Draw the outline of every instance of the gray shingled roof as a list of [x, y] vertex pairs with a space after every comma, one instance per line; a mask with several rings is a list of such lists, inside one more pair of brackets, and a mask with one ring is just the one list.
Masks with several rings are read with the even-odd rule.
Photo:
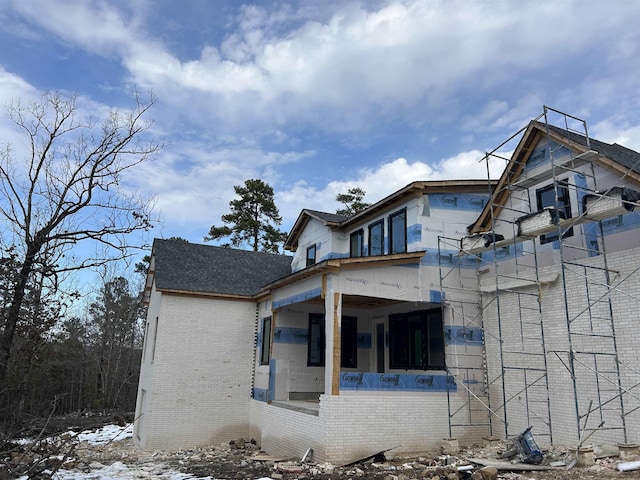
[[259, 292], [260, 288], [291, 273], [291, 256], [250, 251], [171, 240], [154, 239], [153, 252], [155, 259], [155, 276], [156, 288], [160, 290], [175, 290], [191, 292], [210, 293], [251, 296]]
[[315, 210], [307, 209], [304, 210], [310, 214], [311, 214], [324, 221], [328, 222], [337, 223], [341, 223], [351, 217], [339, 214], [324, 212]]
[[[589, 138], [590, 148], [607, 157], [636, 172], [640, 173], [640, 153], [637, 152], [616, 143], [612, 144], [608, 144], [602, 141], [593, 138]], [[557, 133], [566, 137], [571, 141], [586, 147], [587, 143], [585, 136], [575, 132], [565, 130], [555, 126], [549, 125], [549, 129]], [[541, 124], [543, 129], [545, 124]]]

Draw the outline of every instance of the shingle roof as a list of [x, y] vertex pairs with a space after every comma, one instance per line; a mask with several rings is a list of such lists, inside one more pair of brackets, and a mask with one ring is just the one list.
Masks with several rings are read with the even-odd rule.
[[[590, 148], [598, 153], [607, 157], [636, 172], [640, 173], [640, 153], [637, 152], [616, 143], [610, 144], [604, 142], [593, 138], [589, 138]], [[555, 126], [549, 125], [549, 129], [559, 134], [564, 136], [571, 141], [586, 147], [587, 141], [585, 136], [575, 132], [566, 130]], [[544, 124], [541, 124], [544, 130]]]
[[325, 212], [314, 210], [309, 209], [305, 209], [305, 211], [314, 216], [322, 220], [327, 222], [340, 223], [346, 220], [351, 217], [345, 215]]
[[155, 276], [156, 288], [160, 290], [174, 290], [190, 292], [251, 296], [259, 292], [260, 288], [291, 273], [292, 256], [242, 250], [171, 240], [154, 239], [153, 254], [155, 258]]

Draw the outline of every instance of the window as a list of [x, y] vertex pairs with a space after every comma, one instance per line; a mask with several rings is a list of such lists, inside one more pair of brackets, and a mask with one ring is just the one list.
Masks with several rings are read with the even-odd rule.
[[441, 309], [434, 310], [426, 310], [389, 316], [389, 346], [390, 368], [395, 369], [416, 370], [445, 369], [444, 335]]
[[270, 360], [271, 350], [271, 341], [272, 317], [265, 317], [262, 322], [262, 340], [260, 361], [260, 365], [268, 365]]
[[[325, 314], [309, 313], [308, 348], [307, 366], [325, 366]], [[357, 317], [342, 316], [341, 341], [341, 367], [350, 368], [357, 368]]]
[[307, 250], [306, 262], [306, 266], [314, 265], [316, 262], [316, 246], [315, 244], [313, 245], [308, 247]]
[[363, 254], [363, 230], [359, 230], [351, 234], [350, 239], [350, 257], [361, 257]]
[[147, 351], [149, 347], [148, 346], [150, 339], [149, 341], [150, 332], [149, 334], [150, 328], [150, 322], [148, 321], [147, 320], [144, 331], [143, 348], [143, 352], [142, 357], [143, 363], [147, 361]]
[[324, 314], [319, 314], [311, 313], [309, 316], [308, 343], [308, 353], [307, 366], [324, 366], [325, 362], [325, 323]]
[[369, 236], [368, 240], [369, 250], [369, 255], [373, 256], [382, 255], [384, 254], [384, 239], [383, 230], [384, 220], [379, 221], [374, 223], [369, 226]]
[[153, 332], [152, 342], [151, 357], [151, 363], [153, 363], [155, 359], [155, 355], [157, 342], [158, 329], [159, 325], [159, 317], [156, 317], [153, 327], [154, 331]]
[[406, 210], [401, 210], [401, 211], [394, 213], [389, 216], [389, 240], [390, 244], [389, 253], [393, 254], [406, 252]]
[[341, 367], [348, 368], [357, 368], [357, 317], [345, 316], [342, 317], [341, 336]]
[[[557, 183], [556, 188], [557, 188], [558, 202], [556, 206], [556, 191], [553, 184], [536, 191], [538, 207], [539, 211], [546, 207], [556, 207], [559, 215], [560, 219], [567, 219], [572, 217], [568, 184], [566, 180]], [[541, 244], [552, 242], [558, 239], [557, 231], [540, 236], [540, 240]], [[573, 236], [573, 227], [563, 233], [563, 238]]]

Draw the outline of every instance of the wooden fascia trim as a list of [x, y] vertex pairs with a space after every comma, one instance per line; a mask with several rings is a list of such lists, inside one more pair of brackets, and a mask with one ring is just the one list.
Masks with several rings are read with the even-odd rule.
[[340, 263], [337, 267], [342, 269], [347, 268], [360, 268], [364, 266], [372, 266], [382, 265], [387, 266], [400, 265], [410, 263], [416, 263], [420, 261], [427, 251], [419, 251], [410, 253], [389, 255], [370, 257], [355, 257], [340, 259]]
[[495, 187], [493, 194], [470, 231], [470, 233], [478, 233], [490, 229], [491, 215], [491, 205], [494, 204], [494, 216], [498, 215], [511, 192], [505, 187], [516, 180], [521, 175], [525, 164], [524, 160], [530, 155], [533, 146], [539, 139], [543, 132], [539, 128], [538, 126], [532, 123], [527, 129]]
[[158, 291], [164, 294], [182, 296], [205, 297], [212, 298], [212, 297], [229, 300], [255, 301], [255, 296], [251, 296], [234, 294], [215, 293], [207, 292], [198, 292], [188, 291], [176, 289], [161, 289], [157, 288], [157, 292]]

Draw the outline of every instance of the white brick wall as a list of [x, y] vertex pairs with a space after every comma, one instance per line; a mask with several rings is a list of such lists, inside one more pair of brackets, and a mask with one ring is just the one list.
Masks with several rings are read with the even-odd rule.
[[155, 358], [153, 364], [144, 364], [140, 388], [146, 389], [146, 411], [139, 405], [138, 415], [144, 415], [138, 443], [145, 449], [166, 449], [215, 444], [249, 434], [249, 410], [251, 390], [256, 304], [251, 302], [163, 294], [160, 303]]
[[[591, 400], [594, 407], [604, 405], [590, 414], [588, 428], [596, 427], [604, 420], [604, 427], [589, 439], [590, 444], [613, 444], [640, 440], [640, 410], [631, 412], [640, 405], [640, 352], [637, 346], [638, 327], [640, 323], [640, 277], [635, 270], [640, 263], [640, 249], [636, 248], [620, 252], [608, 253], [607, 258], [614, 283], [621, 282], [611, 296], [617, 347], [623, 387], [631, 391], [623, 395], [626, 423], [627, 439], [618, 427], [622, 426], [620, 402], [618, 398], [614, 357], [605, 354], [614, 352], [613, 340], [605, 337], [612, 335], [607, 302], [593, 303], [606, 292], [597, 282], [604, 282], [604, 271], [592, 268], [587, 269], [588, 283], [582, 268], [568, 265], [566, 269], [567, 309], [565, 303], [562, 278], [548, 288], [542, 290], [542, 317], [546, 344], [553, 441], [556, 445], [576, 445], [578, 440], [576, 406], [572, 379], [569, 370], [569, 339], [567, 327], [567, 310], [573, 334], [571, 338], [573, 352], [599, 352], [596, 356], [583, 353], [576, 353], [576, 381], [579, 413], [584, 416]], [[534, 352], [536, 341], [526, 339], [539, 336], [535, 311], [524, 310], [524, 319], [531, 315], [531, 323], [521, 329], [518, 310], [525, 293], [537, 293], [535, 288], [518, 290], [521, 294], [502, 292], [498, 303], [493, 295], [484, 295], [484, 319], [486, 331], [498, 333], [497, 310], [499, 304], [504, 351]], [[531, 423], [539, 425], [539, 431], [546, 430], [534, 417], [527, 418], [527, 412], [523, 405], [528, 400], [532, 410], [544, 411], [547, 394], [543, 384], [523, 391], [524, 383], [531, 383], [536, 378], [531, 376], [524, 382], [523, 371], [509, 370], [506, 377], [506, 389], [508, 402], [509, 432], [514, 433]], [[487, 361], [491, 380], [500, 377], [499, 345], [496, 338], [486, 334]], [[530, 355], [506, 354], [505, 366], [544, 366], [542, 357]], [[497, 408], [502, 402], [501, 381], [495, 381], [491, 388], [492, 405]], [[582, 261], [589, 265], [603, 267], [601, 256]], [[558, 265], [541, 268], [540, 275], [561, 271]]]
[[[442, 440], [449, 437], [448, 407], [446, 393], [412, 394], [408, 393], [382, 394], [368, 393], [363, 395], [348, 393], [335, 396], [321, 395], [319, 416], [294, 411], [261, 402], [252, 402], [252, 435], [261, 434], [261, 448], [271, 454], [300, 458], [309, 447], [314, 450], [312, 459], [316, 462], [327, 461], [336, 464], [344, 464], [383, 450], [393, 449], [392, 454], [404, 454], [420, 452], [439, 452]], [[489, 435], [487, 429], [471, 428], [457, 436], [461, 444], [481, 444], [482, 437]], [[462, 406], [463, 396], [453, 395], [453, 409]]]

